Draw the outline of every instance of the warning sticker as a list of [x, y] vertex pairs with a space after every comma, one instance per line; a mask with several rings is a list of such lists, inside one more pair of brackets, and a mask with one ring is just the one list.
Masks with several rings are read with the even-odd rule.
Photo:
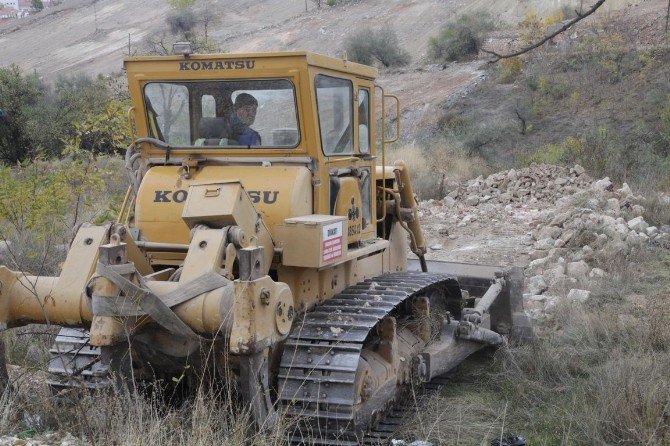
[[330, 224], [323, 226], [322, 262], [326, 263], [331, 262], [342, 257], [343, 251], [342, 243], [343, 239], [343, 221]]

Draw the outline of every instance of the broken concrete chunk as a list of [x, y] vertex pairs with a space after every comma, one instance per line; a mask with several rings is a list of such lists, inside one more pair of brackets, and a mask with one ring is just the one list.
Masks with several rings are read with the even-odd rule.
[[571, 289], [568, 294], [567, 297], [571, 302], [575, 302], [584, 303], [590, 298], [591, 292], [587, 290], [579, 289]]

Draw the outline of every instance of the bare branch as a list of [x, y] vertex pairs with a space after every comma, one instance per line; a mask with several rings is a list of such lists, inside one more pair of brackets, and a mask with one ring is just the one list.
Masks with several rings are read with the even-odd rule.
[[510, 54], [503, 55], [496, 52], [484, 49], [481, 49], [482, 52], [494, 56], [494, 59], [490, 60], [489, 63], [495, 63], [503, 59], [516, 57], [531, 51], [543, 45], [547, 42], [570, 28], [574, 25], [592, 14], [600, 8], [607, 0], [600, 0], [589, 9], [589, 10], [584, 13], [578, 12], [576, 17], [570, 21], [553, 33], [544, 37], [543, 39], [529, 46]]

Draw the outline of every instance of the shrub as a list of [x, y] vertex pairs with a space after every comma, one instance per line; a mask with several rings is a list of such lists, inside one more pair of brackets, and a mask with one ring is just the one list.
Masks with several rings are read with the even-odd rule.
[[407, 65], [410, 60], [410, 55], [401, 48], [396, 33], [390, 28], [385, 28], [375, 29], [365, 28], [349, 37], [345, 40], [344, 47], [348, 54], [349, 59], [355, 62], [370, 65], [376, 60], [385, 67], [400, 66]]
[[498, 62], [499, 70], [498, 81], [502, 83], [511, 83], [515, 81], [517, 77], [521, 74], [523, 67], [523, 61], [518, 56], [513, 58], [503, 59]]
[[481, 157], [468, 155], [465, 150], [452, 142], [442, 138], [431, 138], [420, 144], [414, 143], [390, 150], [387, 154], [387, 160], [395, 160], [402, 159], [407, 163], [410, 173], [413, 189], [420, 199], [442, 199], [448, 191], [447, 183], [459, 182], [482, 175], [490, 173], [490, 168]]
[[494, 24], [490, 15], [486, 12], [481, 11], [471, 14], [466, 14], [459, 17], [456, 21], [448, 23], [442, 28], [437, 36], [430, 39], [429, 44], [429, 57], [436, 61], [442, 62], [458, 60], [470, 56], [477, 54], [488, 33], [494, 29]]
[[170, 12], [166, 18], [166, 22], [169, 26], [170, 30], [173, 35], [184, 34], [190, 33], [195, 26], [197, 21], [195, 14], [190, 8], [186, 8], [182, 9], [177, 9]]

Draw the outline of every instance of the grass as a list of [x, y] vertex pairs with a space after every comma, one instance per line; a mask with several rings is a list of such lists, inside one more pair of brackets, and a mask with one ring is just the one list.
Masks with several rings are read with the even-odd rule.
[[670, 381], [667, 374], [670, 361], [670, 295], [667, 291], [670, 280], [669, 266], [670, 256], [665, 250], [652, 249], [631, 254], [626, 262], [610, 262], [612, 276], [609, 282], [595, 289], [593, 296], [584, 306], [561, 302], [553, 320], [537, 327], [538, 339], [527, 345], [508, 345], [495, 352], [492, 357], [481, 355], [467, 362], [445, 390], [430, 402], [430, 409], [417, 416], [404, 433], [407, 438], [422, 438], [440, 445], [488, 445], [493, 438], [514, 434], [523, 436], [533, 445], [629, 445], [668, 444], [670, 440]]
[[456, 146], [441, 138], [433, 138], [421, 143], [414, 143], [405, 145], [401, 147], [389, 150], [386, 156], [388, 165], [397, 160], [404, 160], [408, 165], [414, 191], [421, 199], [443, 199], [451, 185], [481, 175], [488, 175], [491, 171], [487, 163], [481, 158], [474, 156], [468, 156], [465, 150], [459, 146]]

